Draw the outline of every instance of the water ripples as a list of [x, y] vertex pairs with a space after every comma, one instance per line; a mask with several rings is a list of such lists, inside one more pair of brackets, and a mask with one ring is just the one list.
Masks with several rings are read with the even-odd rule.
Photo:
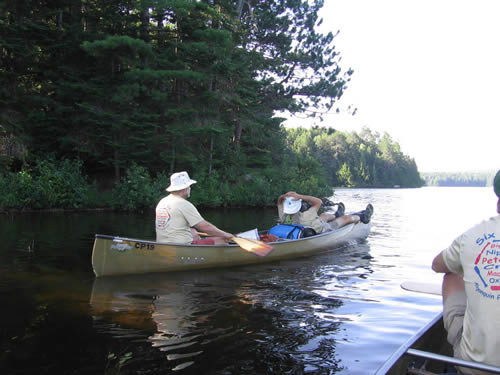
[[[20, 307], [15, 314], [12, 309], [2, 309], [2, 320], [13, 324], [5, 329], [3, 363], [13, 363], [28, 374], [36, 366], [55, 372], [143, 374], [151, 375], [172, 373], [220, 375], [239, 374], [369, 374], [374, 372], [392, 352], [430, 319], [441, 307], [441, 298], [403, 291], [399, 286], [403, 280], [422, 280], [439, 282], [441, 277], [430, 270], [431, 259], [459, 233], [485, 216], [481, 203], [469, 206], [467, 216], [456, 202], [482, 202], [482, 190], [441, 190], [429, 189], [363, 190], [337, 190], [334, 201], [344, 201], [347, 211], [359, 211], [371, 201], [375, 208], [371, 233], [366, 243], [353, 245], [309, 257], [260, 265], [214, 270], [92, 279], [89, 261], [93, 232], [142, 237], [133, 230], [152, 227], [143, 216], [115, 215], [88, 218], [83, 226], [82, 216], [76, 215], [69, 219], [78, 229], [60, 234], [60, 223], [29, 223], [28, 227], [37, 229], [28, 232], [21, 221], [10, 220], [3, 227], [7, 231], [26, 235], [6, 239], [0, 254], [1, 265], [0, 292], [5, 301]], [[483, 202], [488, 210], [493, 204], [489, 188]], [[59, 339], [43, 345], [35, 343], [56, 334]], [[224, 212], [228, 225], [237, 220]], [[272, 222], [275, 215], [273, 211], [266, 216]], [[54, 234], [52, 239], [44, 238], [51, 230]], [[37, 360], [24, 361], [23, 355]], [[441, 214], [430, 214], [430, 209]], [[67, 360], [61, 361], [61, 352]]]

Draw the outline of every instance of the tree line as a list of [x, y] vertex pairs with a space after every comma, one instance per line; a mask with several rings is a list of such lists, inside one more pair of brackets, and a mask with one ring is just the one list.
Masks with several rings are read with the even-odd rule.
[[[298, 137], [283, 127], [283, 119], [275, 116], [278, 112], [300, 113], [312, 116], [331, 110], [346, 88], [353, 70], [341, 70], [339, 53], [335, 50], [333, 33], [321, 34], [316, 31], [323, 1], [239, 0], [5, 0], [0, 3], [0, 166], [4, 189], [31, 184], [33, 192], [47, 191], [48, 185], [72, 170], [93, 185], [85, 194], [94, 197], [92, 190], [108, 192], [135, 179], [134, 186], [141, 181], [163, 181], [174, 171], [187, 170], [208, 188], [193, 199], [208, 204], [269, 204], [281, 190], [298, 190], [318, 195], [332, 190], [329, 186], [388, 186], [394, 183], [405, 185], [406, 173], [414, 174], [411, 163], [390, 139], [377, 141], [346, 135], [344, 141], [338, 132], [313, 130], [311, 134]], [[314, 137], [314, 147], [307, 151], [300, 144], [303, 137]], [[330, 137], [335, 137], [333, 154], [328, 155]], [[43, 206], [62, 201], [52, 198], [37, 204]], [[119, 194], [126, 194], [127, 188], [122, 187]], [[20, 198], [11, 196], [12, 205]], [[38, 202], [25, 197], [24, 201]]]
[[329, 185], [337, 187], [422, 187], [424, 182], [421, 178], [414, 159], [403, 153], [398, 142], [394, 141], [388, 133], [381, 135], [365, 127], [360, 133], [338, 131], [332, 128], [322, 128], [316, 127], [312, 129], [297, 128], [287, 130], [287, 147], [302, 158], [308, 157], [319, 162]]
[[486, 172], [442, 172], [422, 173], [422, 177], [423, 177], [427, 186], [468, 187], [479, 187], [492, 186], [496, 171], [490, 171]]

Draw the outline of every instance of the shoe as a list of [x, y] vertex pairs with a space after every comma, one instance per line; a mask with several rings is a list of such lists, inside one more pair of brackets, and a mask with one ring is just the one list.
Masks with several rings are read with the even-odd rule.
[[337, 218], [344, 215], [345, 213], [345, 207], [343, 203], [342, 202], [336, 203], [332, 201], [327, 198], [321, 198], [322, 202], [322, 208], [326, 210], [328, 210], [328, 208], [333, 206], [337, 206], [337, 211], [336, 209], [335, 215]]
[[362, 223], [367, 224], [369, 223], [373, 214], [374, 210], [372, 205], [370, 204], [369, 203], [366, 207], [366, 209], [361, 213], [360, 218]]
[[326, 206], [326, 207], [330, 206], [334, 206], [336, 204], [327, 198], [325, 197], [320, 199], [322, 200], [322, 206]]
[[335, 215], [337, 218], [344, 215], [345, 213], [345, 205], [341, 202], [337, 203], [336, 202], [337, 208], [337, 212], [336, 210]]

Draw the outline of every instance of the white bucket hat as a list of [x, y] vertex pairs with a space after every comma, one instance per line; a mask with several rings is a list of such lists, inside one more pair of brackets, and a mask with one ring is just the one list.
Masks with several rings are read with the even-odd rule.
[[183, 171], [181, 172], [175, 173], [171, 175], [170, 180], [170, 186], [166, 188], [166, 191], [172, 192], [182, 190], [186, 188], [195, 183], [196, 183], [196, 181], [191, 179], [190, 178], [187, 172]]
[[283, 210], [284, 214], [293, 214], [297, 213], [300, 209], [301, 208], [302, 200], [300, 199], [296, 200], [295, 198], [291, 197], [287, 197], [284, 202], [284, 206]]

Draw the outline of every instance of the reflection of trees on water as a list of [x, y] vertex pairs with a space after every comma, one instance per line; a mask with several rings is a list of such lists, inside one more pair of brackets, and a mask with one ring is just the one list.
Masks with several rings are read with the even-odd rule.
[[[183, 369], [182, 373], [225, 374], [287, 373], [300, 374], [305, 372], [332, 373], [339, 363], [335, 358], [335, 341], [333, 337], [341, 322], [334, 319], [325, 319], [318, 311], [335, 311], [342, 303], [339, 299], [324, 297], [303, 287], [315, 278], [312, 273], [302, 275], [300, 279], [290, 280], [294, 273], [282, 272], [272, 265], [266, 268], [260, 267], [260, 273], [254, 272], [254, 267], [199, 273], [180, 273], [169, 275], [149, 275], [96, 279], [91, 300], [94, 318], [99, 331], [114, 338], [110, 348], [111, 353], [132, 353], [119, 371], [141, 371], [152, 373]], [[123, 357], [116, 355], [113, 366]]]
[[[299, 374], [310, 372], [317, 374], [331, 373], [342, 364], [334, 355], [346, 316], [337, 313], [344, 297], [350, 297], [357, 284], [371, 272], [370, 260], [366, 244], [350, 249], [342, 249], [311, 257], [269, 264], [208, 271], [93, 279], [73, 271], [74, 279], [62, 272], [36, 272], [23, 275], [15, 272], [16, 278], [10, 281], [4, 273], [0, 287], [0, 297], [10, 305], [0, 311], [3, 323], [0, 338], [0, 373], [66, 373], [71, 369], [76, 374], [162, 374], [182, 369], [181, 374], [255, 374], [282, 373]], [[93, 293], [88, 304], [93, 281]]]
[[53, 374], [68, 373], [68, 369], [75, 369], [75, 373], [101, 373], [104, 366], [104, 346], [98, 334], [93, 328], [93, 323], [88, 304], [92, 282], [70, 280], [65, 273], [41, 273], [37, 266], [34, 272], [21, 272], [3, 273], [0, 282], [0, 298], [2, 305], [0, 312], [0, 374]]
[[[189, 365], [178, 374], [195, 373], [212, 374], [329, 373], [342, 364], [335, 357], [335, 348], [345, 316], [337, 313], [344, 297], [351, 296], [359, 283], [371, 272], [367, 244], [347, 249], [341, 249], [306, 258], [263, 265], [163, 275], [116, 278], [93, 280], [90, 258], [94, 232], [147, 237], [153, 228], [143, 215], [119, 214], [54, 213], [39, 215], [26, 214], [21, 217], [2, 216], [0, 230], [5, 236], [0, 251], [0, 296], [2, 300], [0, 336], [0, 374], [34, 373], [41, 374], [69, 373], [80, 374], [163, 374]], [[236, 228], [249, 228], [247, 224], [238, 222], [240, 216], [255, 221], [255, 216], [242, 214], [242, 210], [224, 212], [225, 218]], [[94, 297], [101, 294], [102, 299], [89, 307], [89, 297], [94, 281]]]

